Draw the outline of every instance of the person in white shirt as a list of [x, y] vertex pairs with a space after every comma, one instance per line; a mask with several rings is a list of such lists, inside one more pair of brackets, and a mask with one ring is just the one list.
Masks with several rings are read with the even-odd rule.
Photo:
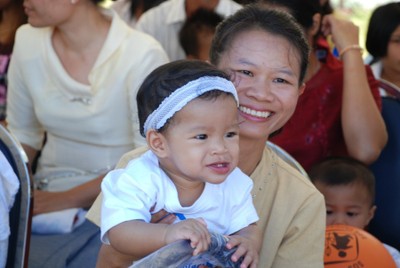
[[16, 175], [4, 154], [0, 150], [0, 220], [0, 268], [4, 268], [7, 262], [8, 244], [10, 233], [10, 228], [9, 213], [13, 205], [14, 205], [15, 197], [19, 189], [19, 181]]
[[179, 32], [187, 17], [190, 17], [194, 12], [200, 8], [203, 8], [212, 10], [224, 17], [231, 15], [243, 7], [241, 5], [232, 0], [212, 0], [208, 1], [200, 0], [169, 0], [144, 13], [137, 22], [136, 27], [139, 30], [149, 34], [159, 41], [167, 53], [171, 61], [181, 59], [185, 59], [186, 55], [179, 43]]
[[[75, 216], [68, 213], [72, 209], [89, 207], [100, 192], [100, 183], [106, 172], [113, 168], [123, 154], [145, 143], [139, 132], [139, 125], [135, 119], [137, 112], [135, 98], [138, 87], [148, 73], [169, 59], [159, 43], [150, 36], [129, 27], [114, 11], [100, 8], [98, 4], [102, 0], [73, 0], [69, 1], [35, 0], [28, 0], [23, 3], [30, 23], [19, 28], [16, 34], [14, 49], [8, 72], [7, 124], [9, 128], [21, 143], [27, 153], [30, 163], [34, 161], [39, 151], [41, 152], [34, 177], [36, 187], [34, 195], [33, 222], [45, 215], [52, 216], [59, 211], [61, 216], [70, 215], [73, 221]], [[80, 267], [93, 267], [96, 260], [97, 251], [85, 254], [83, 241], [89, 240], [98, 235], [99, 230], [86, 221], [76, 229], [66, 234], [56, 235], [51, 227], [52, 235], [31, 234], [30, 267], [56, 267], [68, 265], [80, 254], [84, 255]], [[55, 219], [51, 224], [52, 227], [64, 221]], [[97, 241], [97, 250], [101, 244]], [[42, 225], [49, 223], [45, 220]]]
[[119, 0], [112, 3], [111, 8], [115, 10], [122, 19], [130, 26], [134, 29], [137, 22], [141, 15], [149, 9], [165, 1], [166, 0]]

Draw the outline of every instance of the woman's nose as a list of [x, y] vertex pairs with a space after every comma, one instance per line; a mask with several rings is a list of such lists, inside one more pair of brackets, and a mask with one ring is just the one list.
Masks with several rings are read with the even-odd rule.
[[270, 101], [273, 100], [274, 96], [273, 91], [271, 85], [266, 79], [261, 78], [259, 79], [258, 79], [254, 86], [252, 90], [252, 93], [257, 99], [262, 100], [266, 100]]

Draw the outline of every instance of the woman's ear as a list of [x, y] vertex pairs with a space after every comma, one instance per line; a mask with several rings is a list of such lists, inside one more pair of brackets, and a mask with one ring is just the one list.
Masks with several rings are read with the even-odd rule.
[[302, 84], [299, 88], [299, 95], [302, 95], [303, 94], [306, 87], [306, 85], [307, 84], [303, 83]]
[[153, 129], [150, 129], [146, 134], [146, 140], [149, 147], [159, 158], [163, 158], [167, 156], [167, 145], [165, 136], [159, 132]]
[[317, 13], [313, 15], [313, 23], [310, 29], [309, 30], [309, 34], [312, 36], [314, 36], [319, 32], [321, 24], [321, 14], [319, 13]]

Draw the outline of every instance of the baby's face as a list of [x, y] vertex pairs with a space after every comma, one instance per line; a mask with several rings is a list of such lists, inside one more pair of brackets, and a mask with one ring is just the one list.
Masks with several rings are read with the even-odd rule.
[[223, 182], [233, 169], [237, 166], [239, 155], [239, 130], [238, 115], [236, 103], [232, 96], [220, 96], [214, 100], [197, 98], [191, 101], [181, 110], [175, 114], [170, 124], [164, 133], [167, 148], [165, 158], [167, 161], [163, 161], [163, 167], [174, 182], [186, 183], [193, 182], [196, 184], [200, 181], [218, 184]]
[[371, 198], [365, 186], [358, 183], [355, 183], [347, 185], [329, 186], [316, 181], [315, 185], [320, 192], [324, 195], [326, 204], [327, 216], [327, 225], [342, 224], [353, 226], [363, 229], [368, 225], [369, 221], [373, 218], [376, 206], [371, 206]]

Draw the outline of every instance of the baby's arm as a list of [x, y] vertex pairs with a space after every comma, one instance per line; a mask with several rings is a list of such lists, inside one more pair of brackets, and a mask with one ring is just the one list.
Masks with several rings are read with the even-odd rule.
[[190, 240], [192, 248], [195, 248], [193, 255], [196, 255], [203, 251], [207, 250], [211, 239], [205, 222], [201, 219], [189, 219], [173, 224], [164, 224], [160, 223], [156, 224], [148, 223], [137, 220], [124, 222], [115, 226], [108, 231], [108, 236], [111, 246], [122, 253], [134, 256], [138, 259], [143, 257], [157, 250], [166, 245], [181, 239]]
[[259, 228], [256, 224], [252, 224], [240, 230], [234, 234], [229, 236], [229, 240], [226, 246], [229, 250], [236, 246], [237, 246], [237, 249], [231, 258], [234, 262], [238, 261], [242, 256], [244, 257], [242, 262], [240, 268], [244, 268], [248, 267], [255, 268], [258, 266], [259, 257], [259, 253], [261, 246], [262, 242], [261, 237], [262, 237], [261, 232]]

